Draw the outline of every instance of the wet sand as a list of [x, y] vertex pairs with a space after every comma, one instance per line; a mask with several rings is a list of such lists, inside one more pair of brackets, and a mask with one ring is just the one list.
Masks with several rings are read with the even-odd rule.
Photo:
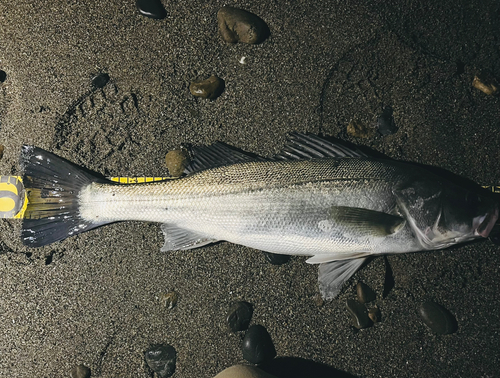
[[[133, 1], [112, 1], [95, 4], [73, 1], [22, 2], [0, 4], [0, 69], [7, 74], [0, 86], [0, 143], [6, 147], [0, 166], [1, 174], [19, 174], [18, 155], [23, 142], [40, 146], [105, 175], [165, 175], [165, 153], [183, 143], [208, 144], [218, 140], [267, 157], [279, 152], [288, 131], [304, 131], [338, 137], [370, 148], [392, 158], [437, 166], [484, 185], [500, 183], [499, 153], [500, 100], [470, 86], [478, 70], [488, 70], [500, 78], [500, 57], [498, 47], [498, 2], [424, 2], [380, 1], [314, 2], [270, 3], [263, 1], [232, 3], [205, 1], [163, 3], [168, 13], [164, 20], [151, 20], [139, 14]], [[317, 269], [298, 256], [283, 266], [270, 265], [261, 252], [228, 243], [220, 243], [191, 251], [160, 253], [163, 237], [158, 225], [135, 222], [117, 223], [41, 249], [26, 249], [19, 240], [20, 221], [0, 221], [0, 377], [67, 377], [73, 366], [82, 363], [90, 367], [95, 377], [151, 377], [142, 357], [150, 343], [173, 344], [178, 355], [175, 377], [211, 377], [230, 365], [243, 362], [240, 346], [242, 335], [229, 333], [225, 317], [231, 301], [244, 300], [254, 304], [253, 324], [264, 324], [273, 339], [281, 366], [267, 368], [278, 376], [297, 377], [303, 367], [330, 372], [334, 369], [359, 377], [498, 377], [500, 332], [499, 249], [487, 240], [438, 252], [408, 254], [377, 259], [356, 274], [347, 284], [337, 299], [323, 303], [318, 302]], [[259, 15], [270, 27], [270, 37], [259, 45], [225, 44], [218, 35], [216, 13], [224, 5], [238, 6]], [[354, 285], [360, 279], [376, 290], [383, 321], [368, 329], [355, 330], [344, 303], [355, 296]], [[455, 334], [434, 336], [418, 317], [417, 306], [424, 300], [438, 301], [456, 316], [459, 328]], [[394, 135], [357, 139], [346, 134], [347, 123], [354, 118], [371, 125], [385, 106], [392, 107], [398, 131]], [[193, 98], [188, 89], [191, 80], [204, 79], [215, 74], [225, 80], [225, 92], [214, 101]], [[173, 289], [180, 295], [176, 308], [169, 309], [160, 301], [163, 294]], [[102, 90], [91, 87], [91, 78], [104, 71], [111, 79]], [[391, 268], [394, 287], [382, 298], [387, 266]]]

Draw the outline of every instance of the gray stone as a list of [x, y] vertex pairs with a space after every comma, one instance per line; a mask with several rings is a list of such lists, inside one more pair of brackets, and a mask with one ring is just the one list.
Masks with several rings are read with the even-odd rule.
[[454, 333], [458, 329], [458, 325], [456, 320], [452, 314], [446, 309], [442, 306], [432, 301], [428, 301], [421, 304], [418, 310], [419, 314], [424, 322], [431, 330], [433, 332], [441, 335]]

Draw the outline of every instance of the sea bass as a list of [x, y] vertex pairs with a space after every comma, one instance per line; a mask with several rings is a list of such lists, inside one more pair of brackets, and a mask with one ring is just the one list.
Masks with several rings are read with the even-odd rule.
[[447, 248], [452, 245], [488, 236], [498, 218], [499, 210], [498, 201], [479, 187], [472, 189], [457, 185], [423, 167], [387, 159], [372, 158], [363, 153], [312, 135], [292, 133], [282, 153], [271, 160], [247, 154], [219, 142], [211, 146], [194, 148], [194, 159], [184, 177], [152, 183], [122, 185], [105, 179], [44, 150], [24, 145], [21, 156], [28, 201], [21, 237], [24, 244], [33, 247], [46, 245], [109, 223], [131, 220], [162, 223], [165, 241], [162, 251], [191, 249], [222, 240], [277, 254], [312, 256], [306, 262], [320, 264], [319, 277], [320, 292], [325, 299], [332, 299], [339, 293], [343, 283], [353, 275], [370, 256]]

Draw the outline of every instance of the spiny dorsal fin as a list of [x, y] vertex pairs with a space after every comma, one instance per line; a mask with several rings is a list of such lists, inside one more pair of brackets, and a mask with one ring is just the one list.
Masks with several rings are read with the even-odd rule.
[[288, 140], [284, 148], [281, 153], [275, 156], [275, 159], [280, 160], [299, 160], [319, 158], [325, 158], [332, 157], [336, 158], [355, 157], [367, 157], [367, 155], [360, 151], [352, 149], [340, 143], [336, 143], [328, 141], [318, 136], [311, 134], [306, 134], [293, 132], [288, 135]]
[[185, 173], [189, 174], [195, 172], [217, 167], [234, 164], [255, 161], [263, 161], [267, 159], [245, 152], [241, 151], [233, 147], [227, 145], [221, 142], [217, 142], [209, 146], [195, 146], [190, 149], [193, 155], [193, 160], [190, 165], [186, 170]]

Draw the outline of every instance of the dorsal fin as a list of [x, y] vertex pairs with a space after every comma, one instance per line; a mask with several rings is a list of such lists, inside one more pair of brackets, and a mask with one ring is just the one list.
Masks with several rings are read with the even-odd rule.
[[191, 150], [193, 157], [191, 164], [186, 168], [185, 173], [189, 174], [195, 172], [207, 169], [226, 165], [256, 161], [263, 161], [267, 159], [236, 149], [221, 142], [217, 142], [209, 146], [193, 146]]
[[275, 156], [275, 159], [280, 160], [298, 160], [333, 157], [335, 158], [354, 157], [369, 157], [359, 150], [355, 150], [341, 144], [328, 141], [318, 136], [311, 134], [306, 134], [293, 132], [288, 135], [288, 140], [282, 152]]

